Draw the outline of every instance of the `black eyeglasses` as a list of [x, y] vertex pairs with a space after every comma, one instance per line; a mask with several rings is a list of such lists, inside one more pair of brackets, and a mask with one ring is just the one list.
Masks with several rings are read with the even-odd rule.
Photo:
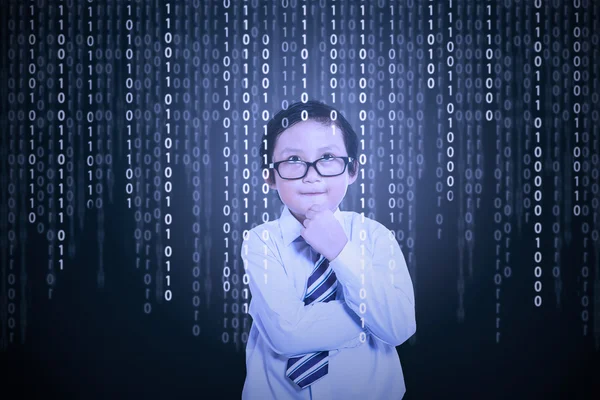
[[286, 160], [268, 164], [268, 168], [274, 168], [282, 179], [290, 180], [301, 179], [305, 177], [308, 172], [309, 167], [313, 166], [319, 175], [323, 177], [331, 177], [340, 175], [344, 173], [348, 164], [355, 159], [352, 157], [336, 157], [328, 156], [315, 160], [314, 162], [310, 162], [299, 160]]

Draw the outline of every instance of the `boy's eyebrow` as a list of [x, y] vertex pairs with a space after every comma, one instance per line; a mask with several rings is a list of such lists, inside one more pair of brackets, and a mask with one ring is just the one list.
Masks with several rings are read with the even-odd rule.
[[[281, 153], [282, 154], [286, 153], [287, 152], [302, 152], [304, 151], [302, 149], [292, 148], [287, 147], [289, 148], [284, 148]], [[339, 147], [336, 145], [332, 145], [328, 146], [325, 146], [318, 149], [318, 151], [328, 150], [332, 150], [334, 149], [339, 150]]]

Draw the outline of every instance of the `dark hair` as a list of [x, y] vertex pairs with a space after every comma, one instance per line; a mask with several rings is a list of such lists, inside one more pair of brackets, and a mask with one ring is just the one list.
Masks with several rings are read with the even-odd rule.
[[[348, 173], [353, 176], [357, 171], [358, 159], [358, 138], [356, 133], [350, 124], [338, 110], [324, 103], [314, 100], [310, 100], [304, 103], [300, 101], [292, 104], [286, 109], [279, 111], [268, 123], [265, 137], [266, 141], [266, 147], [264, 140], [261, 142], [260, 153], [262, 165], [262, 169], [267, 169], [269, 163], [273, 162], [273, 153], [278, 136], [284, 131], [299, 122], [306, 120], [312, 120], [327, 125], [334, 123], [342, 132], [344, 141], [348, 156], [352, 157], [355, 161], [348, 164]], [[274, 183], [274, 177], [275, 173], [274, 169], [269, 169], [269, 182]]]

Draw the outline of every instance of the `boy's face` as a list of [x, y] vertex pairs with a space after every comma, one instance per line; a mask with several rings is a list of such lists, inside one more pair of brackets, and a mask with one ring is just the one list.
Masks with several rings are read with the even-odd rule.
[[[270, 188], [278, 191], [281, 199], [300, 223], [304, 221], [306, 211], [314, 204], [321, 204], [333, 212], [340, 204], [346, 193], [348, 185], [354, 183], [359, 173], [350, 178], [347, 167], [343, 174], [332, 177], [321, 177], [313, 167], [309, 167], [306, 177], [301, 179], [289, 180], [282, 179], [275, 170], [274, 172], [275, 184], [269, 184]], [[344, 142], [343, 134], [337, 126], [335, 128], [312, 120], [302, 121], [283, 131], [277, 138], [273, 154], [273, 162], [284, 161], [294, 155], [298, 157], [291, 159], [312, 162], [328, 154], [341, 157], [348, 156]], [[315, 195], [307, 193], [320, 193]]]

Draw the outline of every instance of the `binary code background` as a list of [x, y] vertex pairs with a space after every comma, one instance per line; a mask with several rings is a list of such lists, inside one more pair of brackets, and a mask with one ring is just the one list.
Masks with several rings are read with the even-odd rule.
[[417, 333], [399, 348], [407, 387], [406, 398], [598, 398], [600, 335], [599, 212], [600, 66], [600, 3], [592, 1], [275, 1], [56, 1], [2, 1], [0, 12], [1, 79], [0, 312], [2, 375], [3, 399], [23, 393], [70, 398], [239, 398], [245, 376], [245, 345], [251, 321], [246, 311], [251, 298], [239, 250], [244, 231], [279, 216], [281, 203], [263, 184], [259, 153], [267, 119], [292, 102], [316, 98], [334, 106], [347, 117], [359, 135], [361, 173], [340, 206], [377, 220], [394, 232], [407, 261], [416, 295]]

